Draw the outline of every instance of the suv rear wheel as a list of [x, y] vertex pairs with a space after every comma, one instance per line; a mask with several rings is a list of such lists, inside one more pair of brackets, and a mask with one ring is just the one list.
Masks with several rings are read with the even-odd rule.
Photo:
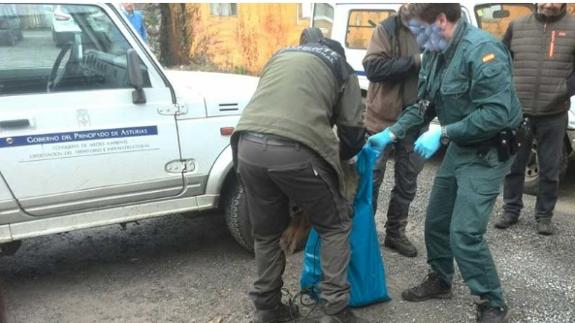
[[[524, 193], [527, 194], [536, 196], [538, 191], [539, 169], [539, 164], [537, 150], [537, 143], [534, 141], [532, 145], [531, 154], [527, 165], [525, 171]], [[567, 171], [569, 160], [569, 149], [565, 143], [560, 157], [561, 159], [559, 178], [561, 179], [565, 177]]]
[[224, 194], [224, 210], [226, 223], [231, 234], [236, 241], [243, 247], [250, 252], [253, 252], [253, 240], [251, 222], [250, 222], [246, 198], [245, 192], [242, 186], [234, 178], [231, 182]]

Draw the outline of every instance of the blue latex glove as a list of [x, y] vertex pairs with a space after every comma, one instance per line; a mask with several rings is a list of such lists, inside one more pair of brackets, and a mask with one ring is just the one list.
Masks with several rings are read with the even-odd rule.
[[393, 143], [394, 139], [393, 135], [389, 129], [388, 128], [383, 131], [369, 137], [366, 145], [380, 153], [390, 144]]
[[415, 143], [415, 152], [417, 153], [425, 159], [429, 159], [438, 151], [441, 145], [441, 128], [435, 127], [427, 131], [418, 138]]

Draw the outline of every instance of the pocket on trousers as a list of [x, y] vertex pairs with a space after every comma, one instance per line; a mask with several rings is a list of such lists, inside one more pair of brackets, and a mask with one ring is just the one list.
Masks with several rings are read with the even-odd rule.
[[311, 172], [312, 168], [311, 162], [307, 161], [303, 161], [305, 162], [300, 162], [271, 167], [268, 168], [268, 172], [307, 172]]
[[312, 170], [317, 177], [324, 183], [331, 194], [332, 199], [338, 216], [342, 222], [350, 222], [352, 215], [352, 207], [351, 205], [352, 201], [347, 201], [346, 197], [343, 197], [340, 191], [338, 182], [337, 173], [331, 169], [331, 167], [327, 163], [318, 161], [314, 161], [312, 164]]
[[475, 191], [480, 194], [484, 196], [491, 196], [495, 197], [500, 194], [500, 181], [492, 182], [494, 181], [485, 181], [481, 180], [483, 181], [476, 181], [472, 182], [472, 185]]

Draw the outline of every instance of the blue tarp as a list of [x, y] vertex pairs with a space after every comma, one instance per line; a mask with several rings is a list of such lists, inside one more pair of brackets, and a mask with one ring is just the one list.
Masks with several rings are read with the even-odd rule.
[[[375, 221], [372, 210], [373, 169], [378, 153], [369, 147], [364, 147], [360, 153], [356, 165], [360, 180], [354, 202], [354, 214], [350, 236], [351, 256], [348, 273], [348, 280], [351, 286], [350, 299], [350, 306], [358, 307], [389, 300], [385, 277], [383, 260], [381, 256]], [[303, 266], [300, 281], [300, 285], [303, 290], [308, 290], [315, 299], [319, 299], [318, 289], [322, 276], [320, 262], [320, 240], [316, 231], [311, 229], [304, 251]]]

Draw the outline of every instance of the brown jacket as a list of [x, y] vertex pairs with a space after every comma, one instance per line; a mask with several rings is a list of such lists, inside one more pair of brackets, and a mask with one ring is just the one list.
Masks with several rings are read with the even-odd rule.
[[[379, 132], [396, 122], [403, 108], [417, 99], [417, 92], [418, 72], [421, 64], [420, 53], [415, 37], [407, 27], [403, 24], [398, 16], [391, 16], [378, 25], [374, 31], [363, 62], [366, 75], [370, 81], [366, 101], [366, 127], [370, 133]], [[394, 34], [390, 35], [387, 30], [393, 30]]]

